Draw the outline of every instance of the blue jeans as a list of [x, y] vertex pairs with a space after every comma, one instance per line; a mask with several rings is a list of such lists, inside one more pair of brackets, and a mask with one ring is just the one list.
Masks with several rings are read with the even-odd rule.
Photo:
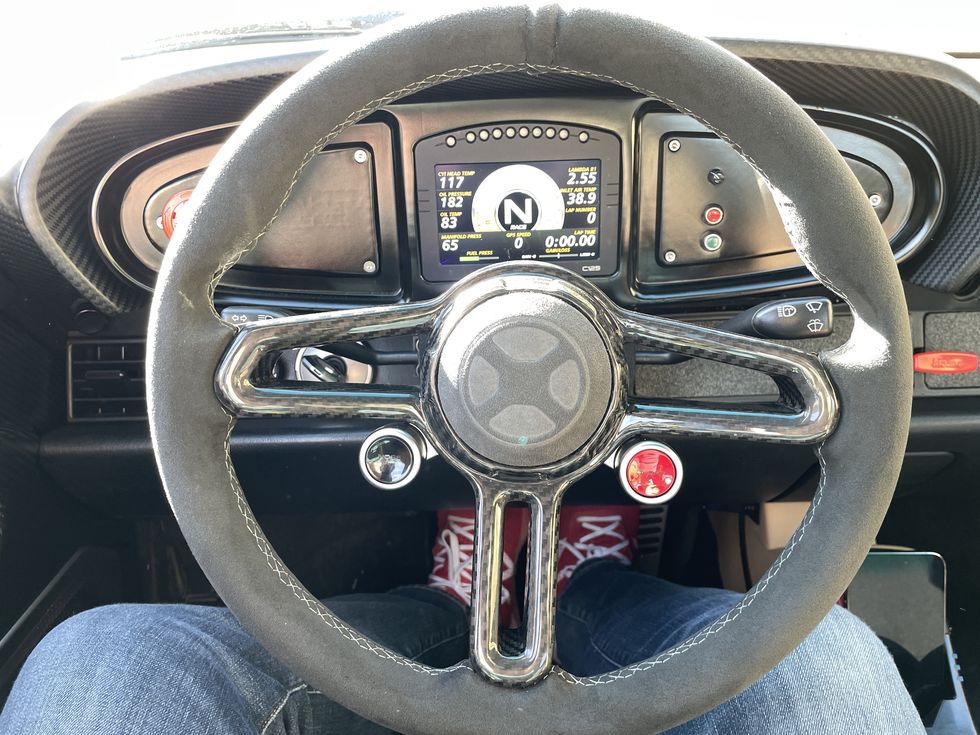
[[[178, 733], [218, 735], [271, 734], [384, 733], [389, 731], [355, 716], [302, 682], [252, 639], [223, 608], [179, 605], [116, 605], [83, 612], [60, 625], [37, 646], [22, 670], [0, 718], [0, 733], [23, 735], [149, 735]], [[762, 680], [720, 707], [671, 731], [673, 735], [696, 733], [821, 733], [886, 733], [893, 735], [925, 731], [887, 650], [863, 623], [843, 609], [835, 608], [805, 642]], [[580, 567], [557, 604], [557, 656], [563, 668], [580, 675], [595, 675], [651, 656], [699, 630], [737, 602], [738, 595], [729, 591], [686, 588], [633, 572], [608, 561]], [[448, 666], [466, 657], [468, 649], [468, 614], [455, 600], [437, 591], [412, 586], [386, 594], [349, 595], [331, 600], [331, 607], [361, 631], [402, 654], [434, 666]]]

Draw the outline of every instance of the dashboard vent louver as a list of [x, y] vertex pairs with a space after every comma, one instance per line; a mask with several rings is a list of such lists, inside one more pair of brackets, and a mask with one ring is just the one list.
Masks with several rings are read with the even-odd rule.
[[70, 342], [68, 346], [69, 421], [99, 421], [145, 419], [147, 415], [145, 388], [145, 342], [137, 340], [80, 340]]

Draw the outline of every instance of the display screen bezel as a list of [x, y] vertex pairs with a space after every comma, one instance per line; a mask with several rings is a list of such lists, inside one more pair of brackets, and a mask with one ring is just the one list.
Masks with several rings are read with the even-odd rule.
[[[436, 166], [441, 165], [539, 163], [582, 160], [599, 160], [601, 168], [599, 187], [600, 214], [599, 214], [598, 258], [547, 260], [587, 277], [608, 276], [618, 271], [621, 211], [621, 143], [619, 137], [611, 132], [580, 126], [535, 122], [503, 122], [442, 132], [419, 141], [415, 147], [416, 213], [419, 236], [419, 259], [422, 278], [430, 282], [452, 282], [481, 267], [486, 267], [487, 263], [441, 264], [438, 232]], [[486, 130], [527, 127], [547, 129], [546, 125], [571, 131], [567, 138], [552, 137], [502, 138], [466, 142], [466, 132]], [[455, 145], [446, 145], [449, 138], [455, 139]]]

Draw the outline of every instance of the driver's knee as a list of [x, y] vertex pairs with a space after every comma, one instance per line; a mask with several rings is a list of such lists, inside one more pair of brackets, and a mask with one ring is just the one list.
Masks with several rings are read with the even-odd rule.
[[29, 680], [48, 689], [83, 686], [91, 680], [111, 671], [120, 674], [130, 671], [133, 667], [144, 668], [151, 659], [159, 666], [175, 664], [180, 651], [178, 639], [181, 635], [160, 606], [119, 604], [101, 607], [82, 612], [64, 621], [47, 634], [30, 655], [20, 675], [20, 680]]
[[827, 691], [833, 690], [848, 691], [853, 698], [880, 697], [883, 693], [893, 694], [904, 689], [892, 657], [876, 634], [859, 618], [836, 604], [812, 633], [775, 670], [793, 678], [804, 672]]
[[[177, 605], [116, 604], [95, 608], [75, 615], [55, 627], [35, 648], [24, 667], [24, 674], [38, 676], [56, 674], [59, 680], [66, 679], [61, 672], [72, 671], [85, 679], [111, 672], [127, 674], [135, 669], [170, 668], [188, 664], [199, 650], [193, 643], [201, 641], [208, 632], [193, 609]], [[216, 614], [224, 613], [215, 609]]]
[[[23, 666], [0, 718], [1, 732], [36, 733], [102, 733], [133, 731], [150, 733], [188, 731], [215, 716], [207, 710], [221, 703], [228, 718], [237, 718], [233, 700], [239, 695], [228, 675], [228, 663], [208, 626], [224, 625], [225, 610], [156, 605], [112, 605], [83, 612], [61, 623], [40, 642]], [[246, 718], [238, 718], [238, 732], [250, 732], [252, 723]], [[210, 731], [224, 732], [221, 726]]]
[[924, 732], [921, 721], [890, 654], [872, 630], [862, 620], [836, 605], [803, 643], [762, 679], [732, 700], [703, 717], [721, 724], [737, 713], [757, 713], [752, 730], [759, 733], [794, 733], [835, 732], [845, 725], [850, 732], [886, 732], [896, 735]]

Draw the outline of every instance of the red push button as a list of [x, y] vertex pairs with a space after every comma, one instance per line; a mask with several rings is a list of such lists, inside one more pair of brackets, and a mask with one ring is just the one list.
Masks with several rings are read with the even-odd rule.
[[680, 488], [682, 477], [682, 467], [680, 459], [673, 450], [663, 444], [655, 442], [641, 442], [624, 450], [620, 456], [620, 480], [627, 493], [636, 500], [648, 504], [663, 503], [673, 497]]
[[704, 211], [702, 216], [705, 223], [713, 226], [719, 224], [724, 218], [725, 212], [720, 206], [714, 205], [709, 205]]
[[182, 212], [181, 211], [186, 205], [193, 193], [193, 189], [187, 189], [178, 192], [168, 199], [164, 206], [161, 219], [161, 224], [165, 234], [168, 239], [172, 238]]
[[973, 353], [946, 351], [916, 353], [913, 357], [913, 367], [916, 372], [935, 374], [948, 374], [967, 373], [977, 371], [978, 367], [978, 355]]

